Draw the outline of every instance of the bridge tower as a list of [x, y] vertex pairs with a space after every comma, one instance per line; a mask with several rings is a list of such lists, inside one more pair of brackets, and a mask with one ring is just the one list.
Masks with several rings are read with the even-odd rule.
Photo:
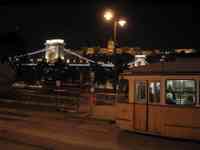
[[45, 53], [45, 57], [48, 63], [53, 63], [59, 58], [63, 60], [64, 60], [64, 49], [65, 43], [63, 39], [53, 39], [49, 40], [46, 40], [45, 45], [46, 52]]

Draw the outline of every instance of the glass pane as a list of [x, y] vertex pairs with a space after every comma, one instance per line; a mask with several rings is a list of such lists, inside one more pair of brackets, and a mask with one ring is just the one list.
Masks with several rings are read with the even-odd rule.
[[149, 85], [149, 102], [152, 103], [159, 103], [160, 101], [160, 82], [150, 82]]
[[190, 104], [190, 105], [194, 103], [196, 99], [196, 85], [195, 80], [167, 80], [166, 83], [166, 103], [169, 104]]
[[128, 93], [129, 89], [128, 80], [122, 79], [121, 81], [120, 79], [118, 94], [118, 101], [123, 102], [128, 102]]
[[146, 101], [146, 85], [145, 81], [136, 81], [136, 101], [142, 102]]

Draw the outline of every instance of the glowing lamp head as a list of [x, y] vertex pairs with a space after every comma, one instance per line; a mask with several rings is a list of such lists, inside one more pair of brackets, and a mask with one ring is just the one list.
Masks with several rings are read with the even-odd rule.
[[114, 13], [110, 10], [108, 11], [106, 11], [104, 15], [104, 18], [109, 21], [110, 20], [112, 20], [114, 16]]
[[127, 20], [122, 20], [121, 18], [118, 22], [121, 27], [125, 26], [127, 22], [125, 21]]

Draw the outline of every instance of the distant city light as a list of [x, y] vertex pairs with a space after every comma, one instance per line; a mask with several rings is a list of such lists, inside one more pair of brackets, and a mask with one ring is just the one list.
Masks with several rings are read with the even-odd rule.
[[38, 57], [37, 62], [42, 62], [42, 60], [43, 59], [39, 58]]
[[31, 57], [30, 62], [33, 62], [33, 58], [32, 59]]
[[67, 59], [66, 62], [69, 63], [70, 63], [70, 59]]
[[61, 59], [64, 60], [64, 56], [61, 56]]

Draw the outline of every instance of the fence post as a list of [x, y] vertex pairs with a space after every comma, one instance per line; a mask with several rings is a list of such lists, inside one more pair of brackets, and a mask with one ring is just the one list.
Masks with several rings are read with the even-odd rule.
[[95, 74], [92, 70], [90, 73], [90, 101], [89, 99], [90, 103], [90, 115], [94, 114], [93, 113], [94, 106], [95, 94], [95, 88], [94, 84]]
[[56, 108], [59, 112], [59, 89], [61, 85], [61, 81], [60, 80], [56, 80], [56, 107], [58, 108]]

